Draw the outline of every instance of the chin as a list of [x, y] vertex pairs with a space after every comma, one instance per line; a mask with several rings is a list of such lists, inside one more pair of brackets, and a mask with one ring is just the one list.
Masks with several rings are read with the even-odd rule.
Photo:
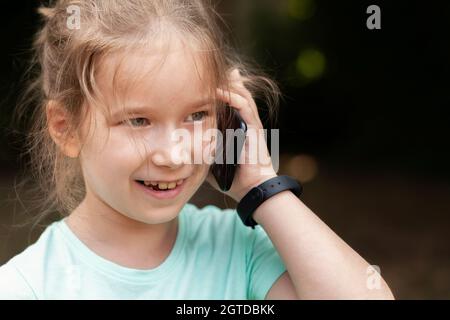
[[145, 210], [140, 212], [139, 216], [129, 217], [132, 219], [142, 223], [150, 225], [157, 224], [162, 224], [170, 222], [178, 216], [180, 209], [181, 211], [182, 205], [179, 209], [173, 205], [169, 206], [157, 208], [149, 208]]

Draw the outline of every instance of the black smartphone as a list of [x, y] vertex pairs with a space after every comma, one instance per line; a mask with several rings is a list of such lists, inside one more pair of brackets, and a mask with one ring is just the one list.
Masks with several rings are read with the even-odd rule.
[[[245, 141], [245, 137], [247, 130], [247, 125], [236, 110], [226, 104], [225, 111], [218, 118], [218, 130], [220, 130], [222, 134], [222, 139], [218, 139], [216, 147], [216, 152], [214, 162], [211, 167], [211, 171], [217, 183], [222, 191], [228, 191], [231, 187], [235, 175], [238, 167], [238, 160], [240, 157]], [[233, 134], [231, 139], [227, 139], [226, 129], [231, 129], [236, 130], [241, 129], [243, 130], [242, 139], [240, 139], [238, 134]], [[232, 153], [233, 155], [232, 161], [227, 161], [227, 155]]]

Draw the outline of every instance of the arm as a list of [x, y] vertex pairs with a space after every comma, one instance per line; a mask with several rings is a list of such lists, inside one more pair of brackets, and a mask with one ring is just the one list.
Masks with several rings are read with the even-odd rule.
[[[367, 272], [369, 264], [340, 238], [290, 191], [283, 191], [270, 198], [260, 205], [254, 213], [253, 218], [265, 230], [286, 266], [287, 272], [277, 280], [267, 294], [265, 298], [292, 298], [294, 291], [297, 298], [302, 299], [393, 299], [392, 291], [380, 276], [381, 285], [379, 289], [370, 290], [367, 285]], [[264, 142], [259, 146], [266, 149], [260, 155], [264, 161], [253, 164], [246, 158], [240, 162], [240, 166], [232, 186], [227, 194], [238, 202], [255, 186], [276, 175], [271, 162], [271, 158], [264, 141], [264, 136], [258, 131], [260, 136], [259, 141]], [[263, 126], [259, 116], [257, 106], [251, 94], [244, 85], [245, 78], [241, 76], [239, 70], [235, 69], [231, 74], [232, 90], [225, 90], [218, 88], [217, 93], [219, 98], [226, 102], [238, 111], [250, 130], [261, 130]], [[258, 143], [251, 144], [247, 138], [243, 154], [247, 157], [250, 149], [258, 147]], [[220, 190], [210, 174], [208, 180], [216, 189]]]
[[381, 279], [381, 288], [370, 290], [367, 286], [367, 269], [370, 265], [341, 239], [290, 191], [284, 191], [265, 201], [254, 213], [253, 218], [264, 228], [286, 265], [288, 272], [278, 279], [267, 294], [266, 299], [292, 299], [293, 293], [300, 299], [394, 299], [392, 293], [385, 281]]
[[265, 300], [298, 300], [298, 299], [295, 289], [289, 274], [286, 270], [280, 277], [272, 286], [266, 295]]

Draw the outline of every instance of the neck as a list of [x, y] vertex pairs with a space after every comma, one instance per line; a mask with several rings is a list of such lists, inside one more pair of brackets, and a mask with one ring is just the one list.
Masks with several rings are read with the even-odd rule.
[[156, 224], [147, 224], [128, 217], [120, 213], [103, 203], [102, 206], [94, 205], [97, 201], [86, 198], [71, 214], [67, 219], [67, 223], [69, 227], [82, 242], [94, 252], [102, 257], [125, 267], [139, 269], [153, 269], [160, 265], [169, 255], [175, 243], [178, 230], [178, 217], [166, 223]]

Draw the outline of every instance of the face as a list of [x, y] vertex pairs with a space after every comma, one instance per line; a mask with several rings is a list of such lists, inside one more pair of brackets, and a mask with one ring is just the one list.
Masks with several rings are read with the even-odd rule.
[[[122, 215], [131, 219], [150, 224], [164, 223], [173, 219], [199, 188], [206, 178], [210, 167], [207, 163], [194, 164], [193, 159], [198, 159], [212, 146], [199, 135], [194, 135], [194, 130], [206, 130], [213, 127], [215, 117], [212, 100], [208, 99], [201, 61], [193, 52], [174, 43], [168, 52], [135, 52], [122, 60], [122, 56], [111, 55], [103, 60], [97, 77], [98, 87], [111, 114], [106, 113], [99, 108], [90, 108], [92, 113], [82, 128], [85, 143], [80, 154], [81, 164], [87, 191], [86, 201], [91, 210]], [[158, 198], [144, 186], [136, 181], [173, 182], [183, 179], [178, 195], [168, 198]], [[181, 146], [172, 136], [176, 129], [192, 135], [190, 143]], [[112, 78], [120, 60], [120, 65], [114, 84], [118, 91], [114, 96]], [[188, 155], [191, 163], [184, 161]]]

